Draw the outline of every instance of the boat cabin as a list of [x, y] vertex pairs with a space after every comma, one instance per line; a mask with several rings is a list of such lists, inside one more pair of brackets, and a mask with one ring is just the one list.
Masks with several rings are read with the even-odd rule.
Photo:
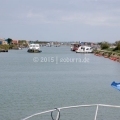
[[30, 44], [28, 50], [28, 52], [41, 52], [40, 47], [40, 45], [38, 44]]
[[93, 51], [92, 47], [86, 46], [81, 46], [78, 48], [79, 49], [75, 51], [78, 53], [92, 53]]
[[71, 51], [75, 51], [78, 50], [78, 49], [81, 45], [78, 43], [72, 43], [71, 46]]

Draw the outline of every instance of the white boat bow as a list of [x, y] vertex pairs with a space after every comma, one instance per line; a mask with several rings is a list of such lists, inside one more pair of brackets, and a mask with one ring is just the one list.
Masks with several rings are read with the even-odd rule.
[[[38, 113], [36, 113], [27, 117], [21, 120], [27, 120], [35, 116], [47, 113], [51, 113], [51, 116], [52, 120], [56, 120], [60, 120], [60, 111], [64, 109], [78, 108], [81, 107], [91, 107], [95, 106], [96, 108], [94, 118], [94, 120], [97, 120], [98, 110], [99, 107], [107, 107], [116, 108], [120, 108], [120, 106], [113, 105], [99, 104], [91, 104], [87, 105], [83, 105], [71, 106], [65, 107], [57, 108], [50, 110]], [[55, 119], [53, 117], [53, 112], [56, 111], [57, 111], [57, 114]]]

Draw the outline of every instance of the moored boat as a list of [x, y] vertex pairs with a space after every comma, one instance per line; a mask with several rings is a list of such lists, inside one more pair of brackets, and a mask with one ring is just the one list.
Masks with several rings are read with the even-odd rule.
[[71, 46], [71, 51], [75, 51], [78, 50], [78, 49], [81, 45], [78, 43], [72, 43]]
[[86, 46], [80, 46], [76, 51], [76, 53], [93, 53], [93, 51], [92, 47]]
[[40, 45], [38, 44], [30, 44], [27, 52], [32, 53], [38, 53], [42, 52], [40, 49]]

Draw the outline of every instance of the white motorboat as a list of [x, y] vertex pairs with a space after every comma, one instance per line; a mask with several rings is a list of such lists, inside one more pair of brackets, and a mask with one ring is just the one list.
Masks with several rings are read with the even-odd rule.
[[22, 48], [20, 47], [17, 49], [22, 50]]
[[27, 52], [33, 53], [37, 53], [42, 52], [40, 49], [40, 45], [38, 44], [30, 44]]
[[76, 51], [76, 53], [92, 53], [93, 51], [92, 47], [86, 46], [80, 46]]

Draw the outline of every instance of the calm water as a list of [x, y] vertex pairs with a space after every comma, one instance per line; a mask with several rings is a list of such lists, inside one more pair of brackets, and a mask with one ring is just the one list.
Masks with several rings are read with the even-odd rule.
[[[19, 50], [11, 50], [7, 53], [0, 53], [0, 120], [19, 120], [35, 113], [41, 112], [47, 110], [59, 107], [84, 104], [107, 104], [120, 105], [120, 92], [111, 87], [110, 85], [113, 81], [120, 82], [120, 63], [118, 63], [102, 57], [97, 57], [92, 54], [81, 54], [70, 51], [70, 47], [42, 47], [42, 53], [27, 53], [27, 49]], [[94, 116], [95, 108], [90, 109], [84, 109], [83, 111], [79, 109], [71, 111], [64, 111], [63, 109], [63, 114], [61, 116], [61, 120], [78, 120], [78, 119], [82, 120], [82, 118], [86, 116], [85, 120], [90, 120], [90, 114], [91, 116], [91, 120], [93, 120]], [[119, 114], [112, 113], [107, 109], [101, 109], [100, 115], [104, 118], [100, 118], [97, 120], [119, 120], [120, 114], [120, 110], [114, 111]], [[29, 120], [47, 120], [47, 118], [41, 117], [36, 117]], [[72, 61], [68, 62], [63, 60], [67, 59], [71, 60], [73, 58], [81, 60], [83, 62], [77, 61]], [[110, 114], [111, 116], [107, 119], [105, 114]], [[79, 113], [86, 114], [83, 116], [79, 116], [78, 112]], [[87, 112], [82, 112], [85, 110]], [[49, 118], [51, 116], [48, 114]], [[51, 118], [48, 119], [51, 120]]]

